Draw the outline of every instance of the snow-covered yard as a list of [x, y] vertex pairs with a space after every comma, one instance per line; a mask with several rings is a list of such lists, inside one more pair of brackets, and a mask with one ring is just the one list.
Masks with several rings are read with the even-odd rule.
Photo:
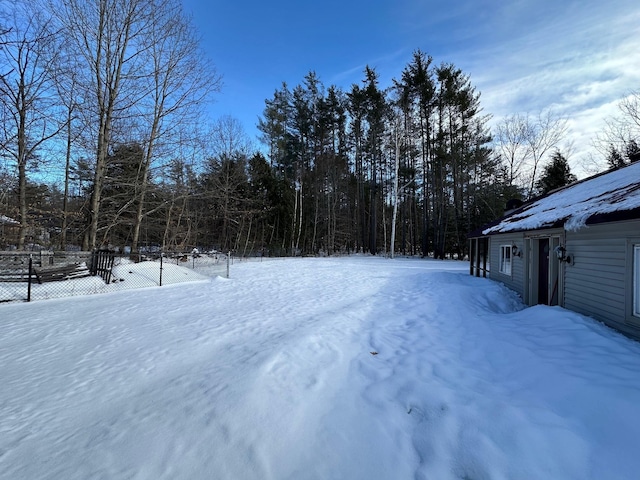
[[231, 278], [22, 304], [0, 305], [0, 478], [9, 479], [445, 479], [633, 479], [640, 473], [640, 345], [593, 321], [557, 307], [524, 308], [514, 294], [494, 282], [468, 276], [468, 263], [362, 257], [331, 259], [294, 259], [238, 264]]

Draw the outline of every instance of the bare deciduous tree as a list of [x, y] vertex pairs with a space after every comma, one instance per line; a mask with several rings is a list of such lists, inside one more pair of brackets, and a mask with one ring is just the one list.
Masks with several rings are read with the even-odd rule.
[[108, 154], [113, 142], [113, 130], [116, 123], [130, 113], [130, 107], [137, 101], [139, 93], [139, 77], [141, 65], [141, 37], [148, 29], [150, 4], [144, 0], [61, 0], [50, 5], [66, 35], [66, 47], [69, 54], [77, 57], [85, 67], [79, 76], [86, 102], [85, 106], [95, 128], [95, 159], [93, 183], [90, 204], [90, 220], [83, 244], [84, 249], [96, 247], [100, 204]]
[[526, 138], [528, 126], [528, 116], [515, 114], [503, 119], [497, 126], [495, 133], [495, 141], [496, 151], [505, 165], [507, 170], [507, 181], [509, 186], [516, 185], [519, 181], [530, 154]]
[[618, 102], [620, 113], [616, 116], [605, 119], [605, 129], [597, 135], [592, 144], [604, 158], [608, 156], [612, 149], [624, 155], [628, 145], [633, 142], [640, 143], [640, 90], [629, 93]]
[[59, 103], [64, 112], [65, 121], [64, 128], [64, 177], [62, 219], [60, 241], [60, 249], [66, 249], [70, 213], [69, 204], [73, 152], [78, 139], [82, 135], [83, 126], [78, 123], [81, 98], [78, 94], [78, 82], [74, 64], [66, 58], [60, 60], [54, 76], [54, 81]]
[[539, 114], [536, 120], [529, 124], [529, 128], [527, 132], [527, 141], [531, 154], [532, 167], [531, 178], [528, 187], [528, 197], [531, 197], [535, 191], [535, 187], [539, 174], [539, 169], [541, 162], [545, 155], [551, 152], [558, 147], [567, 130], [567, 123], [566, 119], [558, 117], [549, 112]]
[[562, 140], [567, 130], [567, 120], [548, 111], [539, 113], [535, 118], [531, 118], [529, 114], [515, 114], [504, 119], [499, 123], [496, 130], [495, 141], [496, 150], [507, 169], [509, 187], [515, 184], [524, 189], [527, 198], [534, 194], [540, 164], [545, 155], [557, 148]]
[[635, 134], [636, 136], [640, 135], [640, 90], [632, 92], [620, 101], [619, 107], [626, 119], [627, 124], [632, 128], [635, 129]]
[[148, 71], [145, 80], [147, 90], [144, 99], [140, 102], [143, 109], [142, 122], [146, 130], [142, 133], [146, 143], [144, 154], [138, 177], [138, 199], [132, 243], [137, 250], [145, 208], [145, 203], [151, 167], [159, 150], [164, 149], [166, 154], [172, 138], [176, 137], [177, 129], [175, 125], [193, 120], [209, 93], [220, 90], [221, 80], [213, 67], [200, 52], [196, 35], [189, 20], [184, 14], [180, 3], [176, 0], [154, 0], [151, 7], [149, 29], [141, 38], [146, 66]]
[[5, 32], [4, 44], [0, 51], [0, 62], [3, 66], [3, 74], [0, 78], [0, 101], [2, 114], [0, 147], [5, 155], [16, 164], [18, 176], [19, 215], [20, 226], [18, 248], [23, 249], [25, 245], [25, 237], [29, 226], [27, 197], [26, 195], [28, 170], [36, 160], [38, 151], [46, 141], [57, 135], [62, 127], [55, 114], [55, 104], [51, 94], [53, 64], [55, 60], [55, 50], [52, 46], [56, 35], [51, 31], [51, 22], [27, 5], [16, 6], [13, 12], [11, 28]]
[[231, 158], [238, 154], [249, 157], [254, 149], [254, 147], [247, 135], [240, 121], [234, 117], [228, 115], [224, 115], [214, 122], [209, 135], [213, 155], [219, 157], [224, 156]]

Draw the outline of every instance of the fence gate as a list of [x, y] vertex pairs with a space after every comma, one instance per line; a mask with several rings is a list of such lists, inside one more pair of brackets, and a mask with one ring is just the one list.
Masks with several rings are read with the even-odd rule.
[[100, 250], [92, 252], [91, 268], [90, 269], [92, 275], [99, 275], [108, 285], [111, 281], [112, 269], [114, 263], [115, 253], [107, 250]]

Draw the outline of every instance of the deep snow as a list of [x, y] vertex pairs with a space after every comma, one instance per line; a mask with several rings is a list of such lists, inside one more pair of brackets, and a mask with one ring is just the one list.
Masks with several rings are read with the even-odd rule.
[[333, 259], [294, 259], [234, 265], [232, 278], [22, 304], [0, 304], [0, 478], [5, 479], [200, 479], [628, 479], [637, 478], [640, 466], [636, 443], [640, 436], [640, 345], [589, 319], [556, 307], [524, 308], [515, 294], [493, 281], [468, 276], [468, 262], [353, 257]]

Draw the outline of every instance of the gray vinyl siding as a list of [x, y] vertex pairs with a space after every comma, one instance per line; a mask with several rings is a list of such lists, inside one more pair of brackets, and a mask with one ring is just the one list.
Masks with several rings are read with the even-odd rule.
[[593, 225], [575, 232], [566, 232], [566, 243], [567, 251], [572, 257], [573, 263], [565, 267], [565, 307], [569, 309], [592, 317], [635, 337], [640, 337], [640, 322], [630, 317], [630, 307], [632, 299], [631, 273], [632, 267], [629, 257], [631, 241], [640, 238], [640, 221], [632, 221]]
[[523, 247], [523, 233], [509, 233], [511, 234], [492, 235], [490, 241], [490, 261], [491, 265], [490, 278], [494, 280], [502, 283], [518, 293], [524, 298], [524, 265], [525, 257], [512, 257], [511, 275], [506, 275], [499, 272], [502, 245], [517, 245], [521, 250]]

